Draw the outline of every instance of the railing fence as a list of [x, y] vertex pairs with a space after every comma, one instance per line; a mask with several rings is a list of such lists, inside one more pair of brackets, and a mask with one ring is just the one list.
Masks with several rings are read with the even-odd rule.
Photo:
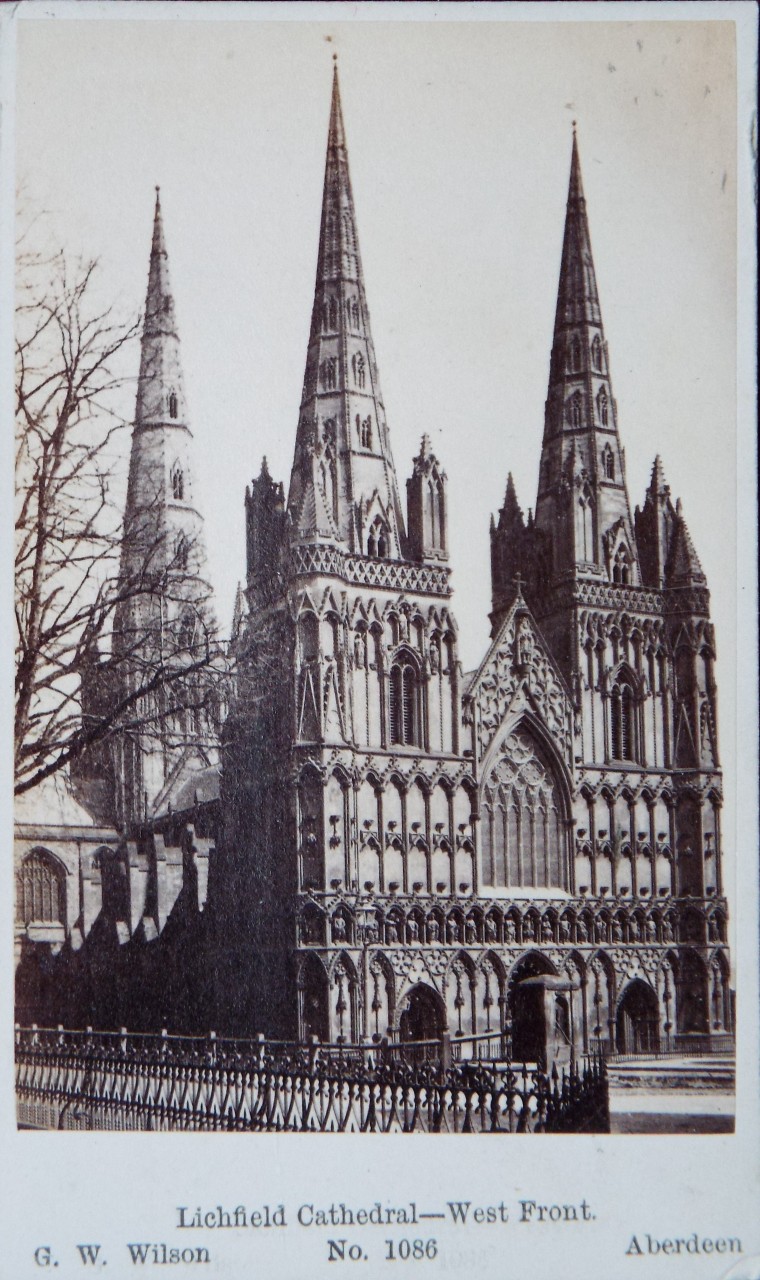
[[533, 1065], [479, 1057], [480, 1049], [459, 1061], [438, 1042], [420, 1042], [407, 1045], [294, 1045], [257, 1038], [251, 1041], [216, 1037], [192, 1037], [16, 1028], [16, 1082], [18, 1122], [21, 1126], [68, 1129], [347, 1132], [609, 1132], [606, 1068], [598, 1054], [548, 1073]]

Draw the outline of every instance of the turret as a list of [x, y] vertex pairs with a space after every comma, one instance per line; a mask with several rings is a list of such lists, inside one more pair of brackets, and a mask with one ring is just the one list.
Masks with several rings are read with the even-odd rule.
[[413, 461], [413, 474], [407, 481], [408, 549], [410, 559], [415, 560], [444, 560], [448, 559], [446, 476], [432, 451], [429, 438], [426, 434], [422, 439], [419, 455]]

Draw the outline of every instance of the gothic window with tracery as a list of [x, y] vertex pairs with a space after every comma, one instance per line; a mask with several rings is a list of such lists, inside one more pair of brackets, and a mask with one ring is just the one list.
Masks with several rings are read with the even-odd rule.
[[595, 370], [601, 371], [602, 367], [602, 345], [600, 337], [597, 333], [593, 339], [591, 346], [592, 365]]
[[558, 780], [548, 758], [524, 728], [519, 728], [506, 741], [486, 781], [481, 802], [481, 836], [484, 885], [496, 887], [567, 887], [567, 848], [562, 799]]
[[171, 419], [177, 419], [178, 415], [178, 399], [175, 391], [173, 389], [169, 394], [168, 401], [169, 415]]
[[373, 522], [369, 530], [367, 544], [367, 553], [369, 557], [385, 558], [388, 554], [388, 534], [387, 527], [379, 515]]
[[606, 426], [609, 420], [609, 402], [607, 393], [605, 388], [601, 387], [597, 395], [597, 408], [600, 424]]
[[418, 670], [406, 656], [402, 656], [392, 665], [390, 673], [390, 709], [389, 724], [391, 745], [420, 745], [419, 726], [420, 722], [419, 705], [420, 695]]
[[174, 500], [181, 501], [184, 499], [184, 474], [182, 468], [179, 463], [175, 463], [171, 475], [172, 496]]
[[602, 462], [603, 474], [606, 479], [614, 480], [615, 476], [615, 464], [613, 451], [608, 443], [602, 453]]
[[360, 436], [361, 446], [368, 449], [372, 447], [372, 424], [371, 415], [361, 421]]
[[613, 685], [610, 696], [610, 747], [612, 760], [633, 761], [637, 760], [636, 707], [634, 691], [627, 675], [621, 673]]
[[35, 849], [25, 858], [16, 874], [16, 920], [25, 924], [32, 922], [65, 923], [65, 873], [48, 852], [41, 849]]
[[568, 356], [568, 372], [575, 372], [579, 371], [581, 367], [581, 346], [580, 341], [577, 335], [573, 335], [570, 344]]
[[321, 377], [325, 389], [334, 389], [337, 382], [337, 357], [329, 357], [322, 362], [321, 369]]

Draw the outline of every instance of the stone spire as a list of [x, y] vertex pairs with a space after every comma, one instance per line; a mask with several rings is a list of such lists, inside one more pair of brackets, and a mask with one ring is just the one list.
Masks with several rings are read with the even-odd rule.
[[180, 358], [180, 346], [159, 194], [157, 187], [148, 283], [141, 347], [141, 355], [124, 522], [122, 574], [181, 572], [187, 585], [185, 592], [200, 602], [211, 594], [205, 580], [206, 564], [202, 517], [195, 504], [192, 440]]
[[377, 554], [379, 544], [387, 557], [397, 558], [405, 553], [406, 539], [379, 380], [363, 278], [336, 66], [334, 70], [317, 269], [311, 328], [288, 503], [294, 542], [332, 542], [358, 554]]
[[[125, 655], [118, 674], [123, 686], [143, 683], [161, 666], [185, 667], [215, 644], [216, 624], [207, 572], [202, 516], [196, 504], [190, 428], [180, 360], [180, 347], [159, 196], [157, 190], [135, 414], [121, 548], [120, 585], [124, 597], [114, 617], [114, 651]], [[170, 775], [177, 782], [187, 753], [160, 725], [153, 725], [145, 735], [134, 734], [122, 744], [120, 817], [127, 824], [140, 821], [165, 803]], [[199, 726], [203, 715], [198, 713], [198, 742], [214, 742], [214, 725]]]
[[550, 534], [555, 542], [554, 565], [556, 572], [574, 571], [633, 584], [639, 581], [638, 561], [625, 482], [624, 457], [618, 437], [616, 404], [613, 397], [582, 180], [577, 137], [574, 128], [571, 165], [549, 381], [535, 522], [538, 528]]

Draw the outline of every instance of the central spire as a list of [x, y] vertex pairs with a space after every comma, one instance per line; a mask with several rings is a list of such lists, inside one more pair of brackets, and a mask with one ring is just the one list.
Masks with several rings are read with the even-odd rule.
[[403, 556], [406, 540], [371, 331], [359, 247], [337, 71], [334, 67], [317, 269], [311, 328], [288, 504], [295, 541], [327, 541], [340, 544], [356, 554], [376, 554], [380, 544], [391, 559]]

